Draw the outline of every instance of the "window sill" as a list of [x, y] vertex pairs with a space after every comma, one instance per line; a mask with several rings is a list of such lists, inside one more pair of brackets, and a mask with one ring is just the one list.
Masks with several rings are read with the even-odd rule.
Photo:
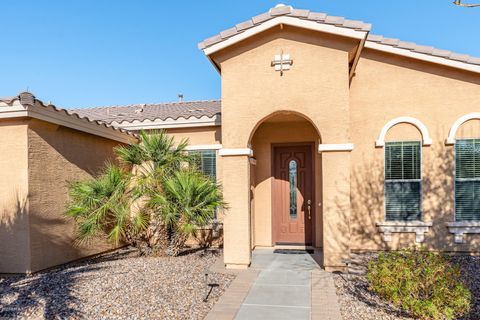
[[376, 224], [380, 232], [383, 233], [383, 240], [386, 242], [392, 242], [392, 233], [416, 233], [415, 243], [420, 243], [424, 242], [424, 234], [430, 230], [428, 229], [432, 226], [432, 222], [414, 221], [387, 221], [383, 222], [380, 222]]
[[450, 233], [454, 234], [454, 242], [460, 244], [465, 243], [465, 239], [464, 235], [467, 234], [480, 234], [480, 221], [464, 221], [460, 222], [450, 222], [446, 224], [448, 229]]

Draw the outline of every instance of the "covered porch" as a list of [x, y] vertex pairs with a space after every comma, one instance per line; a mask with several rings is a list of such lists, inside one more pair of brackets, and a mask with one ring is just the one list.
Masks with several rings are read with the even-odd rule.
[[252, 262], [252, 249], [313, 249], [319, 257], [316, 262], [330, 271], [345, 268], [345, 261], [348, 257], [349, 239], [348, 220], [350, 205], [349, 182], [349, 150], [337, 150], [334, 145], [323, 145], [320, 132], [312, 120], [298, 112], [285, 110], [272, 113], [259, 121], [251, 131], [247, 149], [238, 149], [222, 150], [223, 176], [223, 184], [226, 199], [230, 207], [224, 217], [225, 239], [224, 246], [225, 253], [224, 262], [227, 268], [247, 268]]

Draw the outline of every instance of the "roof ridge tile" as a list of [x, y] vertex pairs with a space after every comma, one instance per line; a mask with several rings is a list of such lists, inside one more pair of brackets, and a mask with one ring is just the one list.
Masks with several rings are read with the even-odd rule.
[[[330, 16], [325, 13], [317, 12], [312, 12], [306, 9], [297, 9], [290, 6], [281, 5], [270, 9], [271, 10], [253, 17], [249, 20], [236, 24], [234, 28], [227, 29], [214, 36], [207, 39], [199, 43], [198, 47], [203, 50], [226, 39], [230, 38], [266, 21], [270, 20], [283, 15], [294, 18], [313, 21], [361, 31], [368, 32], [372, 29], [372, 25], [359, 20], [352, 20], [339, 16]], [[380, 44], [408, 50], [418, 53], [441, 57], [470, 64], [480, 65], [480, 58], [472, 57], [458, 53], [451, 52], [447, 50], [439, 49], [429, 46], [424, 46], [394, 38], [388, 38], [380, 35], [368, 34], [367, 41], [375, 42]]]
[[326, 13], [314, 12], [310, 12], [307, 17], [309, 20], [316, 21], [325, 21], [326, 17], [327, 19], [327, 15]]
[[280, 5], [282, 6], [277, 6], [269, 10], [269, 14], [272, 16], [276, 16], [289, 14], [291, 13], [293, 9], [292, 6]]

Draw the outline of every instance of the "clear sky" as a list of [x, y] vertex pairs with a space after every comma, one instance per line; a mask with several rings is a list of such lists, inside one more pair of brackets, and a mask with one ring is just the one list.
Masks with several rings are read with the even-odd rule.
[[[178, 93], [183, 93], [186, 100], [216, 99], [220, 97], [220, 77], [197, 46], [198, 42], [234, 25], [266, 11], [280, 1], [256, 0], [204, 0], [114, 0], [0, 0], [0, 41], [2, 45], [0, 52], [0, 96], [12, 96], [28, 88], [38, 98], [64, 108], [153, 102], [176, 101]], [[374, 33], [480, 57], [480, 8], [462, 8], [454, 6], [451, 0], [412, 0], [408, 1], [376, 0], [291, 0], [284, 3], [300, 8], [372, 23]]]

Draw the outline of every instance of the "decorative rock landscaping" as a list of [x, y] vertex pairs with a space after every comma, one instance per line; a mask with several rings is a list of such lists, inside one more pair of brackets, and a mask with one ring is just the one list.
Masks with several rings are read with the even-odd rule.
[[[214, 273], [209, 274], [207, 284], [205, 280], [205, 273], [221, 252], [213, 250], [193, 252], [172, 258], [166, 257], [139, 257], [134, 249], [122, 249], [89, 260], [73, 263], [54, 269], [28, 276], [10, 276], [0, 277], [0, 318], [93, 319], [130, 319], [134, 318], [151, 319], [203, 319], [216, 301], [233, 279], [234, 275]], [[203, 302], [206, 293], [212, 289], [207, 302]]]
[[[386, 319], [390, 320], [405, 319], [413, 319], [399, 309], [384, 301], [368, 289], [368, 284], [366, 278], [366, 267], [369, 260], [375, 257], [375, 254], [358, 254], [353, 256], [350, 267], [350, 274], [338, 274], [334, 275], [341, 312], [343, 319], [354, 320]], [[461, 319], [468, 320], [480, 319], [480, 257], [470, 256], [456, 256], [452, 260], [461, 266], [462, 273], [466, 283], [472, 293], [472, 308], [470, 313]]]

